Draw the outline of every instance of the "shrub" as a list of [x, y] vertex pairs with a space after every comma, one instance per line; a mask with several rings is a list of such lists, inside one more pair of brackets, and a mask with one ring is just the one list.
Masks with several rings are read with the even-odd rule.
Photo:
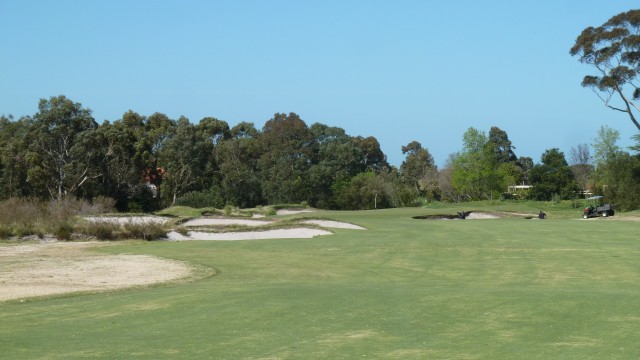
[[48, 221], [54, 224], [61, 222], [65, 222], [70, 220], [74, 216], [78, 215], [81, 211], [85, 204], [80, 201], [68, 197], [60, 200], [53, 200], [48, 203], [46, 207], [46, 215]]
[[151, 240], [157, 239], [166, 236], [167, 232], [162, 224], [150, 223], [152, 222], [144, 223], [140, 223], [130, 222], [124, 225], [128, 237], [136, 239]]
[[44, 215], [43, 207], [40, 202], [35, 199], [27, 198], [11, 198], [0, 202], [0, 224], [9, 225], [19, 225], [25, 227], [32, 227], [37, 223], [41, 221]]
[[182, 196], [177, 199], [175, 205], [183, 206], [187, 206], [198, 209], [202, 208], [213, 207], [213, 208], [222, 206], [224, 203], [218, 192], [206, 191], [193, 191], [195, 192], [190, 192]]
[[5, 239], [10, 237], [13, 236], [13, 229], [8, 225], [0, 224], [0, 239]]
[[116, 200], [111, 198], [102, 196], [98, 196], [92, 200], [89, 207], [81, 215], [93, 215], [107, 213], [115, 211]]
[[113, 240], [117, 238], [118, 234], [121, 229], [121, 225], [107, 222], [95, 222], [87, 225], [83, 230], [84, 233], [88, 235], [95, 236], [99, 240]]
[[132, 192], [130, 201], [128, 203], [128, 211], [137, 213], [150, 212], [157, 210], [159, 207], [159, 198], [155, 197], [152, 191], [145, 185], [139, 185], [134, 188]]
[[14, 234], [19, 237], [24, 237], [37, 234], [36, 230], [33, 224], [26, 224], [22, 223], [24, 224], [17, 224], [14, 231]]
[[70, 240], [74, 230], [73, 226], [70, 223], [66, 222], [62, 222], [57, 225], [57, 226], [54, 231], [54, 233], [55, 237], [59, 240]]

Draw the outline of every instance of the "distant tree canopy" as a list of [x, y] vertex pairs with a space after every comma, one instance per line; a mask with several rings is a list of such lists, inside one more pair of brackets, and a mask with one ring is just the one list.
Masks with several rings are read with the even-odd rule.
[[504, 194], [508, 186], [514, 184], [522, 175], [523, 171], [518, 164], [516, 155], [512, 151], [513, 147], [506, 133], [497, 127], [491, 127], [490, 136], [480, 130], [470, 127], [463, 136], [463, 150], [455, 158], [452, 165], [452, 184], [456, 191], [468, 198], [474, 200], [498, 198]]
[[638, 88], [638, 75], [640, 71], [640, 10], [631, 10], [614, 16], [602, 25], [598, 27], [587, 27], [578, 37], [574, 45], [570, 50], [571, 56], [578, 56], [580, 62], [593, 66], [596, 70], [596, 75], [586, 75], [582, 82], [582, 86], [590, 88], [597, 94], [607, 107], [627, 114], [638, 130], [640, 130], [640, 124], [637, 117], [640, 112], [640, 108], [636, 102], [640, 97], [640, 88]]
[[566, 160], [563, 153], [557, 147], [544, 152], [541, 158], [542, 163], [533, 167], [530, 172], [530, 180], [533, 186], [530, 196], [536, 200], [551, 200], [556, 196], [562, 199], [568, 199], [575, 198], [579, 191], [579, 187], [575, 181], [573, 173]]
[[[144, 116], [130, 110], [117, 120], [99, 125], [91, 115], [91, 111], [61, 95], [40, 101], [38, 112], [32, 117], [25, 117], [16, 121], [10, 116], [0, 116], [0, 198], [19, 196], [60, 199], [66, 195], [90, 199], [100, 195], [114, 198], [119, 210], [148, 211], [163, 206], [193, 203], [222, 207], [226, 205], [249, 207], [264, 204], [303, 203], [325, 208], [371, 208], [403, 205], [394, 194], [403, 193], [399, 176], [389, 165], [376, 137], [348, 136], [343, 129], [319, 124], [309, 126], [295, 113], [277, 113], [258, 131], [252, 123], [240, 123], [230, 129], [226, 122], [207, 116], [195, 124], [184, 117], [174, 120], [161, 113]], [[360, 191], [356, 202], [350, 204], [335, 196], [353, 196], [362, 182], [375, 184], [368, 193]]]
[[403, 154], [406, 154], [406, 158], [401, 165], [399, 170], [404, 182], [414, 190], [416, 194], [426, 197], [431, 200], [438, 198], [438, 191], [437, 186], [438, 172], [432, 156], [427, 149], [422, 147], [418, 141], [413, 141], [401, 148]]
[[471, 127], [463, 134], [461, 151], [451, 155], [440, 170], [428, 149], [416, 140], [400, 148], [405, 157], [399, 168], [390, 165], [376, 137], [349, 136], [344, 129], [316, 123], [309, 126], [295, 113], [277, 113], [259, 130], [250, 122], [241, 122], [230, 128], [226, 121], [207, 116], [195, 124], [185, 117], [172, 119], [160, 112], [145, 116], [129, 110], [119, 119], [98, 124], [91, 115], [91, 110], [63, 96], [40, 100], [36, 114], [15, 119], [11, 116], [0, 116], [0, 198], [23, 197], [58, 199], [71, 196], [90, 200], [102, 196], [114, 199], [118, 210], [149, 211], [172, 205], [221, 208], [230, 205], [248, 208], [266, 204], [305, 203], [315, 207], [330, 209], [366, 209], [420, 205], [426, 201], [450, 201], [455, 202], [510, 197], [507, 191], [510, 185], [525, 183], [533, 186], [530, 192], [517, 197], [543, 200], [575, 198], [588, 191], [605, 195], [624, 209], [640, 208], [638, 185], [640, 181], [640, 135], [635, 136], [634, 154], [628, 154], [617, 146], [618, 132], [605, 126], [599, 130], [593, 143], [594, 157], [590, 156], [586, 143], [572, 153], [571, 167], [558, 149], [546, 150], [538, 165], [529, 157], [517, 157], [506, 131], [494, 126], [487, 133]]

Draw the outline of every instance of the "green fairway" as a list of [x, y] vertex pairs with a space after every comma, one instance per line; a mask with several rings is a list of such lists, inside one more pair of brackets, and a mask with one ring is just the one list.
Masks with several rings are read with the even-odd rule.
[[640, 222], [611, 219], [579, 220], [580, 210], [562, 210], [546, 209], [549, 220], [510, 218], [490, 220], [414, 220], [412, 216], [445, 212], [456, 214], [454, 208], [434, 209], [413, 208], [354, 212], [319, 212], [297, 216], [322, 217], [359, 224], [369, 230], [334, 229], [335, 235], [307, 239], [232, 241], [142, 242], [96, 249], [113, 253], [147, 254], [187, 261], [213, 268], [217, 275], [185, 284], [174, 284], [112, 292], [0, 303], [0, 359], [64, 359], [87, 358], [129, 359], [357, 359], [639, 359], [640, 351]]

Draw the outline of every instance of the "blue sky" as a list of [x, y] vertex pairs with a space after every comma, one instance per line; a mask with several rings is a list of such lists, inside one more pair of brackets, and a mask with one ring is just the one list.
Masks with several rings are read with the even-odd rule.
[[531, 156], [537, 163], [544, 150], [558, 146], [568, 157], [570, 148], [582, 143], [591, 143], [599, 126], [607, 125], [621, 132], [620, 146], [631, 145], [630, 137], [636, 130], [625, 115], [607, 109], [591, 91], [580, 87], [581, 78], [592, 71], [567, 53], [578, 35], [587, 26], [598, 26], [616, 14], [639, 6], [637, 1], [549, 0], [527, 1], [473, 0], [321, 1], [178, 1], [70, 1], [0, 0], [0, 114], [19, 116], [36, 114], [38, 100], [62, 94], [92, 110], [97, 121], [118, 119], [129, 109], [146, 116], [159, 111], [175, 119], [184, 114], [194, 123], [209, 115], [228, 122], [232, 126], [241, 121], [253, 122], [258, 129], [277, 112], [295, 112], [310, 125], [316, 122], [344, 128], [349, 135], [376, 136], [391, 163], [399, 166], [403, 159], [400, 147], [414, 140], [428, 148], [440, 166], [450, 154], [462, 149], [462, 135], [470, 126], [488, 132], [492, 125], [507, 131], [518, 156]]

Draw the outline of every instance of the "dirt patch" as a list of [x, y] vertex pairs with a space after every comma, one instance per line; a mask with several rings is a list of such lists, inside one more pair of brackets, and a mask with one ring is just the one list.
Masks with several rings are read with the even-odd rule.
[[0, 245], [0, 301], [12, 300], [32, 297], [79, 292], [98, 292], [173, 281], [189, 277], [193, 274], [194, 268], [185, 263], [146, 255], [135, 255], [127, 254], [113, 255], [93, 253], [89, 249], [110, 244], [94, 242], [72, 243], [57, 243], [9, 245]]

